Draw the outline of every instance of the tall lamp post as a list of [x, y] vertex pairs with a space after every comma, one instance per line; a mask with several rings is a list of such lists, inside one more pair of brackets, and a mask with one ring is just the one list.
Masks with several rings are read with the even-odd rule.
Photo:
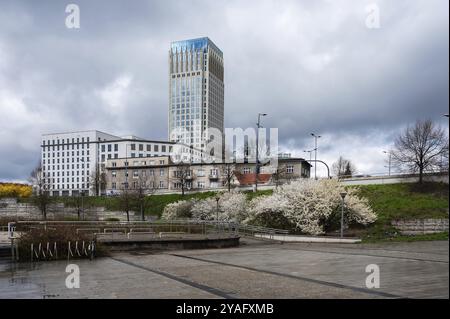
[[391, 159], [392, 155], [390, 151], [383, 151], [383, 153], [388, 154], [388, 174], [390, 177], [391, 173]]
[[342, 199], [342, 203], [341, 218], [341, 222], [340, 237], [343, 238], [344, 222], [344, 207], [345, 203], [344, 200], [347, 194], [346, 192], [341, 192], [340, 194]]
[[[317, 151], [318, 147], [317, 146], [317, 142], [318, 138], [322, 138], [321, 137], [320, 135], [316, 135], [315, 133], [311, 133], [311, 136], [313, 136], [315, 140], [315, 150], [314, 148], [315, 154], [315, 164], [317, 161]], [[317, 179], [317, 165], [314, 166], [315, 170], [315, 174], [314, 172], [315, 178], [316, 181]]]
[[258, 113], [257, 129], [256, 136], [256, 152], [255, 179], [255, 192], [256, 192], [258, 187], [259, 167], [259, 128], [261, 128], [261, 116], [265, 116], [268, 114], [264, 113]]
[[218, 195], [217, 194], [215, 198], [216, 202], [216, 224], [218, 230], [219, 228], [219, 204], [220, 196]]

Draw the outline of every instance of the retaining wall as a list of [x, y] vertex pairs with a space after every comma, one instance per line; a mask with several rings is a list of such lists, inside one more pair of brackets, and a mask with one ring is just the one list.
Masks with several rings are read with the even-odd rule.
[[401, 220], [393, 221], [391, 225], [399, 230], [402, 235], [413, 235], [430, 234], [448, 231], [449, 229], [449, 219], [412, 219], [410, 220]]
[[[0, 201], [0, 218], [16, 218], [22, 220], [36, 220], [42, 218], [42, 214], [39, 208], [33, 204], [25, 203], [18, 203], [16, 198], [2, 198]], [[108, 211], [103, 207], [92, 207], [84, 210], [84, 215], [81, 211], [80, 216], [82, 220], [105, 220], [109, 218], [115, 218], [125, 222], [127, 219], [126, 213], [121, 211]], [[47, 213], [47, 219], [52, 220], [78, 219], [78, 213], [76, 208], [70, 207], [65, 207], [63, 203], [56, 203], [48, 206]], [[140, 220], [140, 216], [132, 211], [129, 213], [131, 221]]]

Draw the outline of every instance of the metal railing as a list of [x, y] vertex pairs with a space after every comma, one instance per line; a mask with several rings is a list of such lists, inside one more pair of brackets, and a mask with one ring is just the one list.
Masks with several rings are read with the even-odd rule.
[[11, 239], [14, 235], [15, 231], [26, 231], [33, 228], [53, 229], [57, 226], [73, 227], [77, 232], [89, 232], [93, 234], [118, 233], [122, 233], [126, 235], [139, 232], [154, 233], [173, 233], [200, 234], [206, 235], [209, 234], [224, 234], [233, 235], [252, 236], [264, 234], [271, 238], [277, 234], [289, 234], [288, 230], [249, 225], [226, 221], [191, 219], [179, 219], [175, 220], [139, 221], [63, 221], [20, 221], [8, 224], [8, 231]]

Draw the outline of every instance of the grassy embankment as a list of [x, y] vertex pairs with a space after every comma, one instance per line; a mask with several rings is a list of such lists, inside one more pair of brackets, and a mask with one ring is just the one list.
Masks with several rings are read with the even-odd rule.
[[395, 184], [359, 186], [360, 191], [360, 195], [366, 197], [374, 211], [378, 214], [378, 220], [361, 234], [365, 242], [404, 241], [431, 240], [448, 240], [448, 232], [428, 235], [406, 236], [399, 235], [391, 225], [391, 220], [404, 219], [448, 218], [449, 200], [448, 184], [438, 183], [426, 183], [421, 186], [417, 184]]

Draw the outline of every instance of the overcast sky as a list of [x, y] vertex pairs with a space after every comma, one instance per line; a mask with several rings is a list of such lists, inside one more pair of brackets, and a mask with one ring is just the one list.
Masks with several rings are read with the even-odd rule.
[[[378, 173], [386, 171], [383, 150], [389, 148], [396, 134], [409, 123], [430, 117], [448, 129], [448, 122], [441, 115], [448, 112], [449, 98], [449, 2], [444, 0], [412, 0], [254, 1], [143, 1], [93, 1], [16, 1], [0, 0], [0, 180], [25, 180], [40, 158], [40, 134], [51, 132], [96, 129], [119, 135], [132, 134], [151, 139], [167, 139], [168, 73], [168, 50], [171, 41], [207, 36], [224, 52], [225, 72], [225, 127], [247, 127], [255, 125], [257, 112], [267, 112], [264, 127], [278, 127], [281, 149], [306, 158], [303, 150], [313, 148], [312, 131], [321, 135], [318, 158], [332, 164], [340, 154], [352, 160], [360, 173]], [[67, 29], [65, 8], [71, 2], [80, 7], [80, 29]], [[366, 6], [375, 3], [380, 9], [380, 28], [368, 28], [366, 23], [375, 12], [366, 12]]]

